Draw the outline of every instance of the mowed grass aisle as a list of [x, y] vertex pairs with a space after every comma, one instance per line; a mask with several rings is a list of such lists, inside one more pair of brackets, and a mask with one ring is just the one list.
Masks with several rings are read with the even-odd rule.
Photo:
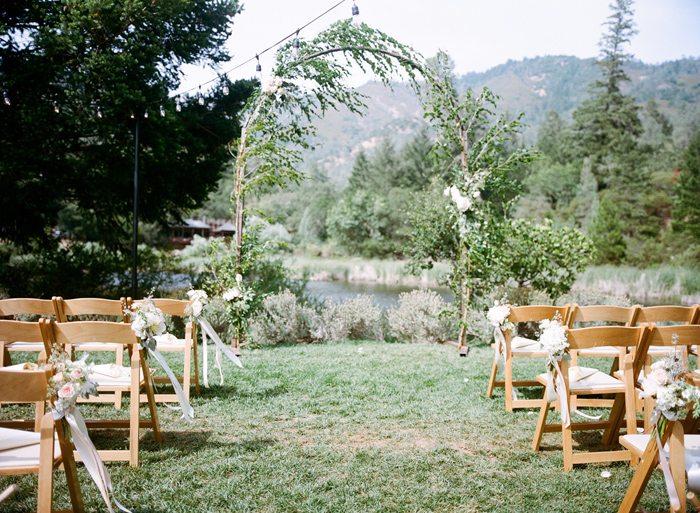
[[[559, 434], [546, 435], [544, 453], [534, 454], [529, 446], [537, 414], [524, 411], [505, 413], [501, 393], [491, 401], [484, 397], [492, 350], [475, 347], [468, 358], [458, 358], [454, 347], [366, 342], [267, 348], [244, 352], [245, 370], [227, 367], [225, 387], [213, 386], [193, 401], [197, 417], [191, 426], [177, 419], [177, 413], [160, 407], [164, 436], [162, 450], [144, 433], [140, 468], [134, 470], [123, 464], [109, 464], [119, 501], [136, 512], [517, 512], [616, 512], [632, 474], [625, 464], [580, 466], [568, 474], [563, 473]], [[34, 477], [20, 479], [21, 493], [1, 508], [3, 512], [25, 511], [35, 507]], [[644, 507], [662, 510], [667, 504], [661, 477], [655, 474], [643, 499]], [[95, 489], [82, 468], [79, 473], [89, 511], [104, 511]], [[67, 497], [60, 495], [57, 506], [68, 507]], [[613, 473], [607, 480], [599, 475], [605, 468]], [[0, 477], [0, 487], [12, 481]], [[107, 412], [108, 406], [88, 410]], [[94, 437], [104, 447], [105, 438]]]

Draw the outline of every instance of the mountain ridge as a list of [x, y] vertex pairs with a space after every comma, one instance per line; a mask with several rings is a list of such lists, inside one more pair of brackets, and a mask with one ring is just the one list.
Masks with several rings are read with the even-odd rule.
[[[540, 125], [549, 111], [554, 111], [569, 121], [573, 112], [589, 95], [590, 84], [601, 77], [595, 58], [582, 59], [573, 56], [555, 55], [508, 61], [482, 72], [471, 72], [455, 77], [459, 90], [489, 88], [500, 97], [499, 110], [510, 115], [524, 114], [523, 142], [528, 145], [535, 142]], [[318, 134], [313, 142], [314, 150], [307, 153], [305, 159], [307, 166], [315, 165], [324, 170], [332, 182], [339, 186], [345, 185], [355, 157], [360, 150], [371, 151], [383, 137], [390, 137], [398, 147], [406, 142], [424, 122], [420, 105], [413, 91], [407, 84], [394, 83], [390, 89], [377, 82], [370, 81], [356, 89], [366, 96], [367, 109], [365, 116], [359, 116], [344, 109], [331, 112], [316, 123]], [[654, 98], [660, 111], [668, 117], [674, 127], [674, 138], [681, 143], [685, 142], [690, 134], [700, 123], [700, 57], [687, 57], [658, 64], [646, 64], [637, 60], [630, 61], [625, 68], [631, 80], [623, 85], [623, 93], [633, 96], [640, 106]]]

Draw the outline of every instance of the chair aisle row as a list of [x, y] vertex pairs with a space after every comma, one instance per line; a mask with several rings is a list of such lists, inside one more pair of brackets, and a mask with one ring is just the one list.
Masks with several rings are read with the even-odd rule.
[[[600, 462], [627, 461], [637, 469], [618, 511], [628, 513], [636, 511], [650, 475], [659, 463], [663, 467], [672, 511], [686, 511], [689, 499], [700, 512], [700, 503], [692, 492], [686, 495], [687, 482], [691, 491], [700, 492], [700, 435], [695, 434], [699, 426], [695, 404], [700, 404], [700, 370], [688, 371], [689, 362], [696, 359], [697, 346], [700, 342], [700, 306], [621, 307], [600, 305], [588, 306], [521, 306], [499, 305], [488, 315], [494, 326], [494, 357], [486, 395], [493, 398], [495, 388], [504, 388], [504, 404], [507, 412], [519, 408], [540, 408], [531, 446], [534, 451], [540, 451], [544, 433], [561, 432], [564, 471], [571, 471], [575, 465]], [[608, 450], [594, 451], [585, 446], [574, 447], [573, 431], [602, 431], [602, 443]], [[525, 358], [538, 358], [542, 363], [542, 373], [525, 379], [514, 379], [514, 372], [524, 373], [513, 365]], [[542, 393], [541, 399], [519, 399], [518, 387], [538, 387]], [[527, 323], [540, 323], [539, 339], [528, 338], [519, 334], [533, 328]], [[547, 423], [551, 409], [557, 410], [558, 421]], [[591, 363], [592, 367], [581, 366], [584, 360]], [[686, 475], [686, 465], [695, 469]], [[668, 393], [675, 395], [670, 403]], [[581, 408], [594, 408], [584, 413]]]

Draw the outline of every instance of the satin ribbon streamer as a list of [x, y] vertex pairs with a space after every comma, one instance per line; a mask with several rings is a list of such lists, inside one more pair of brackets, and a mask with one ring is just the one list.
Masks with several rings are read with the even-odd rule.
[[146, 349], [150, 355], [152, 355], [161, 366], [166, 373], [172, 384], [181, 409], [183, 413], [183, 418], [188, 422], [192, 421], [194, 415], [194, 411], [187, 399], [181, 385], [161, 353], [155, 349], [153, 349], [146, 347]]
[[652, 419], [653, 423], [653, 430], [659, 453], [659, 462], [661, 467], [669, 498], [671, 507], [673, 511], [680, 509], [680, 500], [678, 494], [669, 465], [668, 457], [662, 444], [659, 434], [658, 412], [656, 410], [653, 415], [658, 418]]
[[114, 513], [113, 502], [123, 513], [132, 513], [115, 499], [110, 476], [89, 436], [85, 422], [78, 408], [74, 407], [61, 413], [55, 410], [51, 411], [55, 421], [57, 421], [64, 417], [71, 429], [72, 440], [76, 450], [84, 464], [86, 469], [97, 487], [108, 509], [109, 513]]
[[214, 329], [206, 319], [200, 318], [196, 318], [197, 321], [202, 329], [202, 333], [204, 348], [204, 364], [205, 386], [208, 385], [207, 370], [207, 356], [206, 337], [210, 338], [217, 350], [216, 357], [217, 368], [219, 369], [220, 377], [220, 384], [223, 384], [223, 372], [221, 366], [221, 353], [227, 356], [229, 360], [239, 367], [244, 367], [239, 357], [235, 355], [227, 345], [223, 343]]
[[[571, 422], [568, 401], [568, 396], [563, 376], [558, 362], [555, 358], [549, 357], [548, 362], [547, 384], [546, 388], [548, 401], [554, 401], [558, 396], [560, 404], [560, 417], [565, 427], [569, 427]], [[553, 370], [556, 370], [556, 380], [554, 379]]]
[[506, 343], [505, 338], [499, 326], [494, 329], [494, 339], [495, 343], [494, 350], [494, 360], [496, 363], [497, 369], [502, 372], [505, 361], [505, 355]]

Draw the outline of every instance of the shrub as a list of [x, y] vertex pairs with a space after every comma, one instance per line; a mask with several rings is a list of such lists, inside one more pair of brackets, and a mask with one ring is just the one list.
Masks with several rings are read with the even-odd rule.
[[390, 335], [400, 341], [417, 342], [442, 342], [449, 338], [453, 329], [453, 324], [444, 313], [449, 312], [449, 306], [436, 291], [426, 290], [415, 290], [400, 295], [398, 306], [388, 311], [387, 316]]
[[327, 303], [320, 320], [314, 332], [314, 339], [328, 341], [336, 341], [348, 339], [359, 340], [371, 339], [378, 340], [383, 340], [382, 323], [382, 311], [373, 302], [372, 296], [366, 295], [360, 295], [341, 304]]
[[250, 336], [253, 341], [260, 344], [276, 344], [284, 342], [309, 342], [313, 340], [312, 331], [318, 324], [318, 315], [313, 309], [298, 302], [296, 296], [287, 289], [280, 293], [266, 297], [260, 307], [250, 326]]

